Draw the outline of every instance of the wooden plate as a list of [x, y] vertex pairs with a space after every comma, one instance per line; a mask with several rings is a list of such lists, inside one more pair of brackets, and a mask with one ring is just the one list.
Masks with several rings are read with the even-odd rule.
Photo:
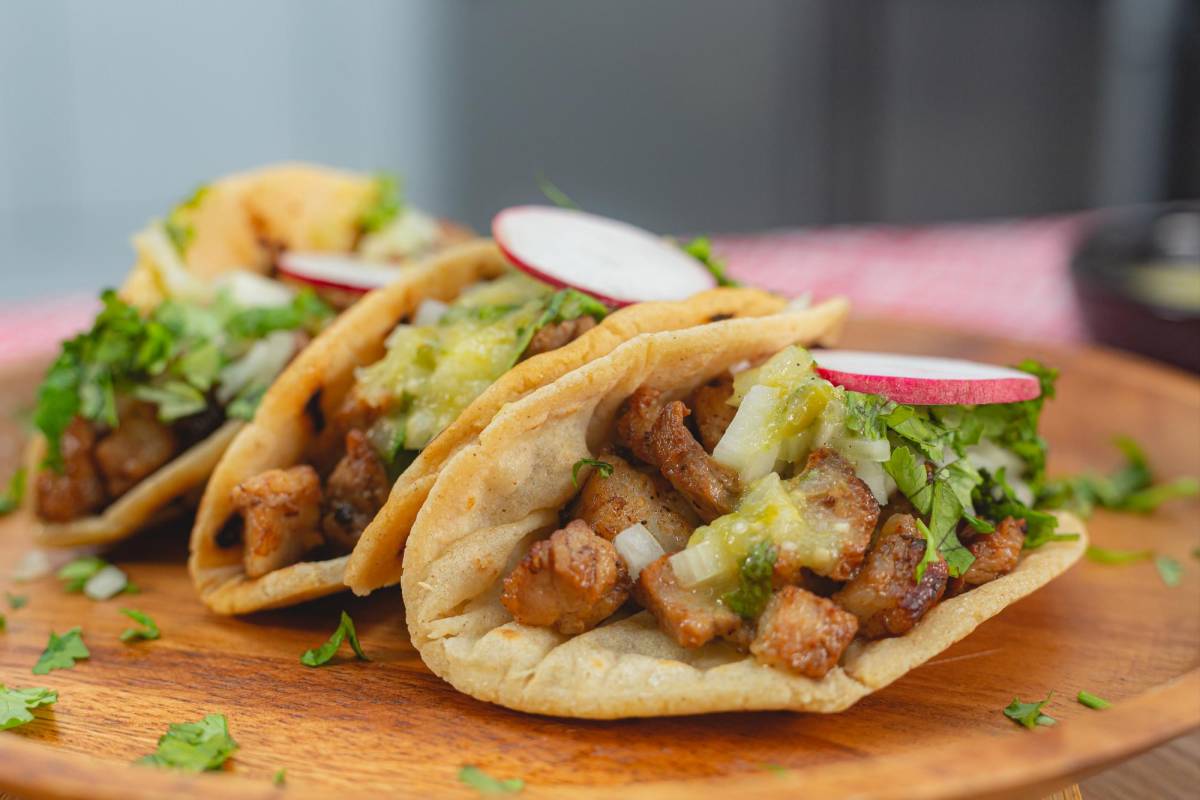
[[[1151, 517], [1097, 514], [1090, 523], [1093, 540], [1102, 546], [1153, 548], [1184, 563], [1183, 581], [1169, 589], [1149, 563], [1112, 567], [1083, 562], [1038, 593], [1012, 606], [958, 645], [843, 714], [830, 716], [762, 713], [619, 722], [566, 721], [511, 712], [458, 694], [427, 671], [407, 641], [398, 591], [383, 591], [366, 600], [343, 595], [282, 612], [231, 620], [208, 614], [195, 598], [185, 571], [185, 523], [149, 531], [110, 554], [144, 591], [103, 603], [63, 593], [52, 576], [25, 586], [1, 585], [31, 597], [28, 607], [8, 613], [8, 632], [0, 635], [0, 681], [11, 686], [47, 685], [60, 691], [59, 703], [31, 724], [0, 734], [0, 788], [26, 797], [280, 797], [270, 778], [286, 768], [288, 797], [307, 797], [339, 790], [391, 796], [474, 795], [456, 776], [461, 766], [474, 763], [497, 777], [525, 779], [527, 796], [594, 796], [618, 790], [625, 797], [827, 796], [856, 793], [877, 797], [974, 797], [1045, 792], [1200, 725], [1200, 564], [1190, 553], [1200, 543], [1199, 502], [1174, 503]], [[1124, 432], [1143, 442], [1163, 475], [1200, 474], [1200, 381], [1123, 356], [1096, 350], [1060, 351], [885, 323], [857, 321], [847, 335], [846, 346], [958, 356], [1005, 363], [1031, 355], [1063, 368], [1059, 398], [1049, 405], [1043, 430], [1054, 448], [1051, 472], [1111, 468], [1118, 459], [1108, 440]], [[210, 712], [224, 712], [241, 747], [224, 774], [184, 776], [129, 764], [152, 749], [169, 722], [195, 720]], [[322, 669], [303, 668], [298, 655], [328, 637], [342, 608], [354, 617], [371, 663], [341, 659]], [[31, 368], [5, 374], [0, 444], [0, 475], [7, 475], [17, 458], [19, 433], [12, 412], [28, 405], [38, 374]], [[93, 657], [72, 669], [35, 677], [29, 672], [52, 630], [60, 631], [81, 624]], [[1040, 698], [1053, 689], [1055, 727], [1026, 732], [1000, 714], [1012, 697]], [[130, 646], [117, 641], [127, 622], [116, 610], [123, 605], [146, 610], [161, 624], [162, 639]], [[0, 522], [0, 564], [13, 564], [29, 546], [21, 518]], [[1081, 688], [1116, 701], [1108, 711], [1091, 711], [1073, 700]]]

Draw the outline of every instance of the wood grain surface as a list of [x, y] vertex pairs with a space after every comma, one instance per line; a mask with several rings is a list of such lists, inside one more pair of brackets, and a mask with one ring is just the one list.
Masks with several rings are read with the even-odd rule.
[[[24, 797], [317, 797], [334, 790], [398, 796], [474, 796], [456, 777], [461, 766], [474, 763], [496, 777], [524, 779], [526, 797], [600, 796], [616, 788], [626, 797], [778, 796], [989, 797], [1043, 795], [1200, 725], [1200, 562], [1189, 554], [1200, 544], [1199, 503], [1187, 500], [1147, 517], [1098, 513], [1089, 524], [1094, 542], [1106, 547], [1153, 548], [1184, 563], [1182, 583], [1165, 587], [1150, 563], [1113, 567], [1083, 562], [1040, 592], [1014, 605], [947, 652], [841, 715], [739, 714], [637, 721], [581, 722], [518, 714], [461, 696], [426, 670], [406, 638], [400, 595], [392, 589], [363, 600], [346, 595], [242, 619], [216, 618], [195, 599], [185, 571], [186, 521], [151, 530], [108, 554], [143, 591], [102, 603], [63, 593], [52, 576], [16, 586], [0, 571], [0, 588], [31, 596], [28, 607], [6, 612], [9, 630], [0, 635], [0, 683], [57, 688], [60, 702], [29, 725], [0, 734], [0, 789]], [[848, 331], [846, 346], [952, 355], [1004, 363], [1033, 355], [1064, 369], [1059, 398], [1048, 407], [1043, 429], [1052, 446], [1051, 473], [1114, 467], [1118, 458], [1109, 441], [1120, 432], [1139, 438], [1164, 476], [1200, 473], [1200, 383], [1179, 373], [1097, 350], [1060, 351], [859, 320]], [[225, 713], [240, 749], [222, 774], [187, 776], [128, 765], [151, 750], [169, 722], [190, 721], [212, 712]], [[28, 408], [38, 373], [33, 369], [5, 374], [0, 396], [0, 477], [6, 476], [18, 457], [21, 409]], [[371, 662], [354, 662], [347, 653], [320, 670], [301, 667], [298, 656], [330, 635], [343, 608], [353, 616]], [[92, 656], [72, 670], [29, 674], [50, 633], [81, 624]], [[1000, 714], [1012, 697], [1038, 698], [1056, 692], [1046, 711], [1060, 721], [1054, 728], [1024, 731]], [[117, 639], [128, 622], [120, 607], [136, 607], [154, 616], [164, 632], [159, 641], [127, 645]], [[13, 565], [29, 547], [21, 519], [0, 521], [0, 565]], [[1086, 709], [1073, 698], [1083, 688], [1117, 703], [1104, 712]], [[270, 783], [277, 769], [287, 769], [286, 790]]]

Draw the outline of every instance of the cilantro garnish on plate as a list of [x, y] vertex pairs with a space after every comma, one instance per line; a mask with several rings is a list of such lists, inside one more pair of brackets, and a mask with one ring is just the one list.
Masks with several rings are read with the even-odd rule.
[[18, 468], [12, 475], [4, 492], [0, 493], [0, 516], [10, 513], [19, 507], [24, 495], [26, 480], [26, 469]]
[[75, 667], [76, 661], [90, 658], [90, 653], [81, 636], [81, 628], [77, 626], [70, 629], [60, 636], [51, 631], [47, 646], [32, 669], [33, 674], [43, 675], [57, 669], [69, 669]]
[[1057, 720], [1041, 712], [1042, 708], [1048, 703], [1052, 695], [1052, 691], [1041, 701], [1028, 703], [1022, 702], [1015, 696], [1011, 702], [1003, 711], [1004, 715], [1015, 722], [1031, 730], [1039, 726], [1050, 726], [1055, 724]]
[[473, 788], [483, 794], [513, 794], [521, 792], [524, 787], [524, 781], [516, 778], [508, 779], [498, 779], [490, 775], [474, 765], [466, 765], [461, 768], [458, 774], [459, 781]]
[[170, 725], [167, 732], [159, 739], [155, 753], [138, 759], [135, 763], [194, 772], [218, 770], [238, 748], [238, 744], [229, 733], [225, 716], [220, 714], [209, 714], [199, 721], [192, 723], [175, 723]]
[[301, 663], [310, 667], [319, 667], [329, 662], [336, 653], [344, 641], [348, 640], [353, 651], [358, 659], [364, 661], [369, 660], [361, 648], [352, 620], [346, 612], [342, 610], [339, 625], [328, 641], [318, 648], [307, 650], [300, 658]]
[[1098, 710], [1109, 708], [1112, 703], [1098, 696], [1086, 691], [1081, 690], [1077, 696], [1077, 701], [1086, 707]]
[[32, 709], [53, 704], [59, 699], [56, 691], [41, 687], [27, 688], [10, 688], [0, 683], [0, 730], [7, 730], [34, 720]]
[[134, 627], [126, 628], [120, 635], [120, 641], [128, 643], [145, 640], [157, 640], [160, 636], [160, 630], [154, 620], [148, 615], [143, 612], [134, 609], [122, 608], [119, 612], [138, 623], [140, 627]]

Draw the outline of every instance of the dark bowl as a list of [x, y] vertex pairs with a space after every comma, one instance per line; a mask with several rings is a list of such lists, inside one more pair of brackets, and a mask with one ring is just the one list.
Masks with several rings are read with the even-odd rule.
[[1073, 253], [1071, 266], [1074, 285], [1087, 326], [1095, 339], [1104, 344], [1140, 353], [1200, 373], [1200, 203], [1180, 203], [1169, 205], [1123, 209], [1098, 213], [1084, 232]]

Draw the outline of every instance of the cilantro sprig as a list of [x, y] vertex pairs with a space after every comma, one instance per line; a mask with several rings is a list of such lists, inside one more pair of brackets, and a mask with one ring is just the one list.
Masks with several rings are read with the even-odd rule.
[[400, 180], [392, 173], [380, 172], [374, 178], [375, 193], [371, 201], [360, 215], [359, 224], [363, 232], [372, 233], [382, 229], [397, 217], [404, 207]]
[[1082, 690], [1077, 695], [1077, 701], [1081, 704], [1091, 709], [1100, 710], [1112, 707], [1110, 702], [1096, 695], [1086, 691]]
[[778, 554], [777, 548], [767, 539], [754, 544], [739, 566], [739, 584], [738, 588], [721, 596], [721, 602], [733, 611], [746, 619], [756, 619], [763, 611], [772, 594], [772, 573]]
[[1053, 692], [1049, 692], [1044, 700], [1033, 702], [1021, 702], [1018, 697], [1014, 697], [1012, 701], [1003, 711], [1005, 716], [1028, 729], [1032, 730], [1039, 726], [1052, 726], [1058, 721], [1043, 713], [1042, 709], [1051, 699]]
[[1177, 586], [1182, 579], [1183, 565], [1177, 560], [1164, 554], [1160, 554], [1151, 549], [1127, 550], [1100, 547], [1095, 545], [1089, 545], [1085, 552], [1085, 557], [1092, 562], [1113, 566], [1121, 566], [1146, 561], [1153, 561], [1161, 579], [1169, 587]]
[[1155, 483], [1155, 476], [1143, 448], [1129, 437], [1119, 437], [1113, 442], [1125, 457], [1125, 463], [1111, 474], [1103, 475], [1091, 473], [1050, 481], [1043, 488], [1039, 501], [1047, 507], [1069, 509], [1087, 517], [1098, 507], [1134, 513], [1149, 513], [1170, 500], [1194, 496], [1200, 492], [1200, 482], [1194, 477], [1181, 477], [1166, 483]]
[[57, 702], [58, 696], [56, 691], [41, 687], [25, 688], [10, 688], [0, 683], [0, 730], [7, 730], [27, 723], [35, 719], [32, 710], [40, 707], [52, 705]]
[[597, 469], [602, 478], [606, 478], [612, 475], [615, 467], [610, 463], [602, 460], [590, 458], [583, 458], [576, 461], [572, 468], [572, 483], [577, 489], [580, 485], [578, 480], [579, 472], [588, 465]]
[[459, 781], [469, 786], [482, 794], [513, 794], [521, 792], [524, 787], [524, 781], [520, 779], [498, 779], [490, 775], [474, 765], [466, 765], [461, 768], [458, 774]]
[[209, 714], [196, 723], [176, 723], [169, 725], [168, 730], [158, 741], [155, 753], [139, 759], [134, 763], [193, 772], [218, 770], [239, 746], [230, 734], [225, 716], [220, 714]]
[[119, 637], [122, 642], [129, 643], [140, 641], [156, 640], [160, 638], [161, 632], [155, 621], [149, 615], [135, 609], [121, 608], [120, 613], [135, 621], [139, 627], [130, 627], [125, 629]]
[[342, 610], [339, 626], [326, 642], [318, 648], [308, 650], [299, 658], [302, 664], [309, 667], [319, 667], [329, 662], [341, 646], [343, 642], [348, 640], [353, 651], [358, 659], [365, 661], [369, 660], [362, 649], [357, 636], [353, 622], [346, 612]]
[[595, 298], [577, 290], [568, 288], [554, 292], [546, 301], [545, 309], [533, 324], [521, 327], [518, 332], [517, 340], [514, 347], [514, 355], [510, 367], [517, 363], [538, 331], [549, 325], [576, 319], [583, 316], [590, 316], [597, 321], [602, 320], [609, 312], [609, 308]]
[[83, 641], [80, 627], [76, 626], [70, 629], [60, 636], [51, 631], [47, 646], [32, 669], [33, 674], [43, 675], [58, 669], [69, 669], [74, 667], [77, 661], [90, 658], [90, 653]]
[[712, 249], [711, 241], [708, 237], [700, 236], [681, 246], [683, 250], [701, 263], [717, 281], [718, 286], [740, 286], [743, 284], [728, 275], [726, 264], [716, 256]]

